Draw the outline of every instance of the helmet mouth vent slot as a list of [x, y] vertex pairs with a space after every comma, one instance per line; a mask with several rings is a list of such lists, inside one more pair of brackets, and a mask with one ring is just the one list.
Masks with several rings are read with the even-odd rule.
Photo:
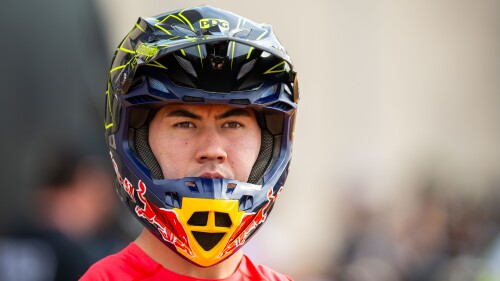
[[205, 251], [209, 251], [215, 247], [221, 240], [224, 237], [225, 233], [212, 233], [202, 232], [192, 231], [192, 233], [194, 237], [198, 243]]
[[247, 195], [245, 195], [241, 197], [240, 202], [240, 207], [239, 205], [240, 210], [247, 210], [253, 207], [253, 196]]
[[189, 189], [192, 193], [193, 192], [199, 193], [199, 190], [196, 184], [196, 182], [192, 181], [188, 181], [186, 182], [185, 183], [185, 184]]
[[226, 194], [232, 194], [235, 189], [237, 186], [237, 184], [235, 183], [228, 183], [227, 186], [226, 190]]
[[176, 208], [179, 208], [180, 206], [180, 202], [178, 194], [175, 192], [169, 192], [165, 193], [165, 202], [168, 206]]
[[206, 226], [208, 221], [208, 216], [209, 212], [194, 212], [192, 216], [190, 218], [187, 223], [192, 226]]
[[232, 222], [228, 213], [216, 212], [215, 213], [215, 226], [222, 227], [230, 227], [232, 226]]

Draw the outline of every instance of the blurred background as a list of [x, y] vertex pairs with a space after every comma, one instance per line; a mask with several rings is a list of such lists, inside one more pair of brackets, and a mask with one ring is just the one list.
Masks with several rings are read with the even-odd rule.
[[[139, 228], [118, 202], [109, 179], [111, 170], [104, 142], [103, 123], [104, 96], [107, 70], [115, 48], [140, 16], [150, 16], [185, 7], [207, 4], [229, 10], [258, 22], [271, 23], [293, 60], [300, 77], [301, 97], [291, 170], [287, 184], [267, 223], [244, 249], [256, 261], [288, 274], [296, 280], [375, 281], [451, 280], [484, 281], [500, 280], [500, 88], [500, 1], [430, 0], [404, 0], [225, 1], [109, 0], [67, 1], [60, 0], [30, 1], [2, 0], [0, 7], [1, 61], [0, 76], [1, 98], [0, 109], [1, 151], [0, 174], [0, 280], [58, 280], [73, 280], [70, 274], [46, 268], [73, 268], [59, 262], [75, 255], [81, 260], [74, 273], [106, 254], [116, 251], [133, 239]], [[26, 274], [20, 279], [8, 279], [17, 271]]]

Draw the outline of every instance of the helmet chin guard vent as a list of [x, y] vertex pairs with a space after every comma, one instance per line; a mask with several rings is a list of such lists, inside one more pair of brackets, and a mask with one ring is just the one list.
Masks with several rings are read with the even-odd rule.
[[215, 247], [223, 237], [226, 233], [210, 233], [194, 231], [192, 233], [198, 243], [205, 251], [209, 251]]

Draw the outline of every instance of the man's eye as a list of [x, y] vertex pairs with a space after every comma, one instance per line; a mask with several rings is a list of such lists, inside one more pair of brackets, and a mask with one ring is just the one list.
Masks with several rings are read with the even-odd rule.
[[186, 122], [181, 122], [174, 125], [174, 127], [183, 128], [194, 128], [196, 127], [193, 123], [185, 121]]
[[224, 123], [222, 127], [225, 128], [238, 128], [243, 127], [243, 125], [237, 122], [233, 122], [235, 121], [231, 122]]

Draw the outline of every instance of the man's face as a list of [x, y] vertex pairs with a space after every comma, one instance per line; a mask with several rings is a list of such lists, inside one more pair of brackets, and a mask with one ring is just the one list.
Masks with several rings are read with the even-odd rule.
[[235, 179], [239, 181], [247, 182], [252, 168], [257, 158], [261, 144], [261, 130], [256, 120], [255, 114], [252, 110], [231, 107], [223, 105], [166, 105], [157, 112], [150, 124], [149, 133], [149, 143], [153, 153], [157, 160], [166, 179], [189, 177], [220, 178]]

